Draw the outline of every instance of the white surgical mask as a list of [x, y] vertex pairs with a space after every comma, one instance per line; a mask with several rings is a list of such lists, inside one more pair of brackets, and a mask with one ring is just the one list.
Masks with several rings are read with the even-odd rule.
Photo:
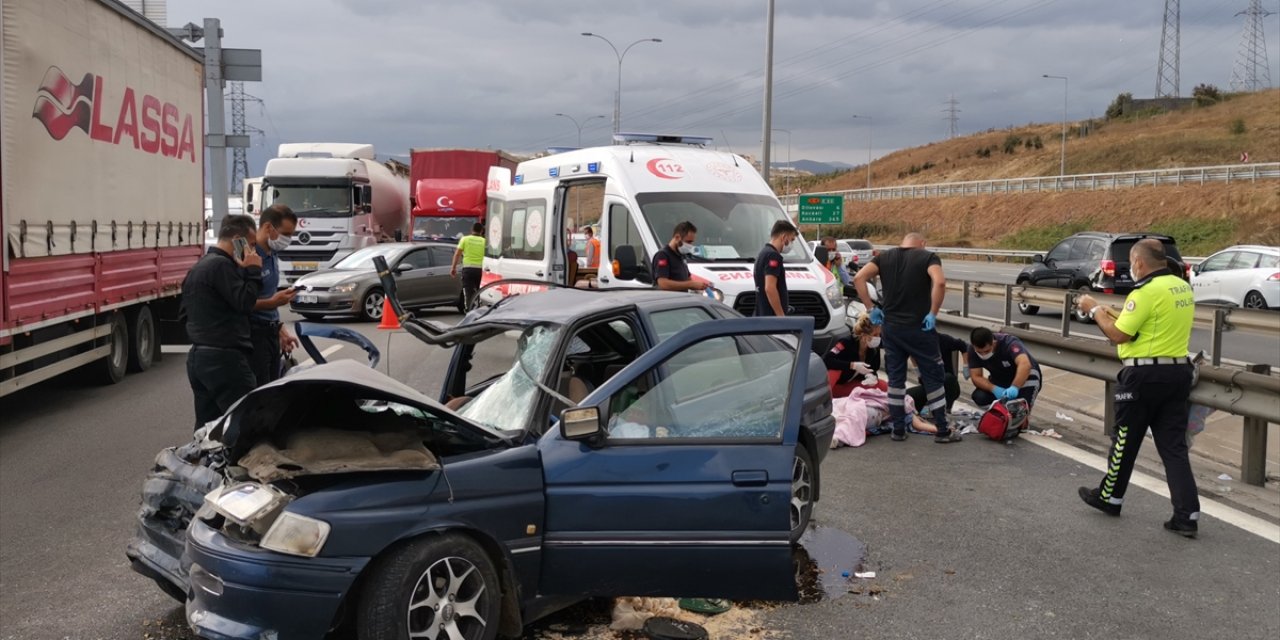
[[686, 255], [690, 255], [695, 253], [695, 248], [693, 244], [682, 243], [678, 250], [681, 254]]
[[881, 343], [881, 338], [878, 336], [873, 336], [868, 339], [867, 346], [870, 348], [878, 348]]
[[981, 360], [988, 360], [994, 356], [994, 349], [990, 352], [986, 353], [979, 353], [975, 352]]
[[291, 238], [282, 234], [281, 235], [268, 241], [268, 246], [273, 253], [282, 251], [288, 248], [291, 243]]

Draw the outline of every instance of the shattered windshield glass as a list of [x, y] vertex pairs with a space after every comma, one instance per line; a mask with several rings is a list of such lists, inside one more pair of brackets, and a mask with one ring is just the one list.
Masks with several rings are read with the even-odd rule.
[[[518, 341], [514, 359], [509, 364], [510, 368], [482, 393], [463, 406], [458, 414], [476, 423], [507, 433], [523, 431], [528, 426], [529, 414], [537, 397], [538, 388], [529, 375], [542, 378], [561, 329], [561, 325], [541, 324], [529, 328], [522, 333]], [[497, 336], [489, 340], [502, 339]]]

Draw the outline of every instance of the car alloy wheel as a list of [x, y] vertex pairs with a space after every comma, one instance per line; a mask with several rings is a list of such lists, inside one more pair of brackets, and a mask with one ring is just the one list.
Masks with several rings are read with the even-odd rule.
[[1243, 307], [1250, 309], [1265, 309], [1267, 308], [1265, 299], [1259, 292], [1251, 291], [1244, 297]]
[[807, 527], [812, 514], [814, 493], [813, 469], [812, 458], [807, 448], [798, 444], [793, 461], [790, 504], [790, 514], [791, 536], [792, 541], [796, 541]]
[[440, 638], [483, 638], [493, 612], [483, 611], [488, 602], [484, 598], [487, 586], [480, 570], [467, 559], [451, 556], [436, 561], [420, 576], [410, 596], [407, 621], [408, 637], [429, 640]]
[[366, 294], [362, 301], [362, 314], [367, 320], [374, 321], [380, 321], [382, 317], [385, 297], [384, 293], [379, 289], [373, 289]]
[[[1088, 314], [1079, 310], [1078, 306], [1077, 309], [1071, 312], [1075, 320], [1082, 323], [1091, 323], [1092, 321]], [[1091, 293], [1091, 290], [1087, 286], [1083, 286], [1076, 289], [1077, 298]]]

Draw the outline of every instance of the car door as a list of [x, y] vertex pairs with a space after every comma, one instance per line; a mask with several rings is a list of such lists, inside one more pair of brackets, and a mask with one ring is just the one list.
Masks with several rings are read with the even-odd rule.
[[1225, 271], [1229, 268], [1238, 252], [1233, 250], [1219, 252], [1211, 256], [1203, 262], [1199, 266], [1193, 273], [1191, 284], [1197, 302], [1208, 303], [1217, 303], [1223, 301], [1222, 284], [1222, 278]]
[[1239, 306], [1243, 306], [1245, 298], [1256, 277], [1256, 269], [1262, 256], [1260, 253], [1248, 251], [1237, 251], [1233, 259], [1226, 269], [1219, 272], [1219, 283], [1218, 298], [1225, 303]]
[[396, 290], [402, 304], [406, 306], [412, 306], [424, 304], [428, 300], [427, 291], [430, 279], [431, 259], [428, 248], [424, 246], [412, 249], [407, 252], [395, 264], [390, 265], [396, 279]]
[[431, 264], [426, 285], [426, 294], [428, 302], [446, 303], [456, 301], [461, 291], [461, 279], [451, 276], [452, 261], [457, 248], [445, 246], [430, 246], [429, 251], [431, 258]]
[[[586, 397], [578, 407], [596, 407], [607, 434], [592, 445], [565, 439], [560, 429], [552, 429], [539, 440], [547, 499], [540, 595], [611, 596], [631, 594], [789, 600], [797, 597], [789, 542], [791, 471], [799, 434], [805, 373], [799, 354], [808, 354], [812, 340], [812, 322], [804, 318], [751, 318], [696, 323], [654, 347]], [[679, 359], [682, 353], [725, 340], [737, 348], [703, 350], [709, 357]], [[782, 342], [789, 339], [799, 345], [794, 349]]]
[[604, 238], [602, 244], [603, 253], [597, 279], [601, 288], [647, 288], [653, 286], [651, 257], [636, 219], [625, 200], [617, 196], [608, 195], [605, 202], [607, 214], [603, 217], [602, 234]]
[[1065, 288], [1067, 284], [1063, 272], [1070, 255], [1072, 245], [1076, 239], [1069, 238], [1059, 243], [1046, 255], [1041, 269], [1032, 269], [1030, 275], [1031, 283], [1035, 286]]

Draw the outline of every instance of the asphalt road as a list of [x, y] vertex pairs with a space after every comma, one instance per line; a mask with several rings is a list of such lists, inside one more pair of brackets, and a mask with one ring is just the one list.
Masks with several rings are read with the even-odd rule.
[[[1268, 364], [1275, 369], [1280, 369], [1280, 345], [1271, 336], [1245, 331], [1237, 331], [1225, 335], [1223, 347], [1223, 358], [1240, 362]], [[966, 280], [1013, 284], [1022, 267], [1015, 264], [957, 260], [944, 260], [944, 270], [949, 281]], [[1034, 326], [1044, 327], [1057, 331], [1061, 325], [1061, 310], [1043, 308], [1034, 316], [1021, 315], [1015, 307], [1013, 314], [1013, 322], [1028, 322]], [[1004, 314], [1004, 300], [997, 298], [972, 298], [970, 302], [970, 315], [1002, 319]], [[1203, 329], [1196, 329], [1192, 331], [1191, 347], [1193, 351], [1204, 350], [1212, 353], [1211, 333]], [[1073, 321], [1070, 328], [1073, 334], [1088, 335], [1101, 337], [1101, 332], [1092, 324]], [[951, 291], [943, 307], [950, 309], [960, 309], [962, 303], [960, 293]]]
[[[945, 448], [915, 436], [902, 444], [875, 437], [864, 448], [833, 451], [823, 466], [824, 495], [816, 516], [819, 523], [851, 534], [869, 545], [867, 564], [879, 577], [849, 585], [862, 592], [807, 605], [768, 606], [754, 614], [764, 631], [785, 631], [795, 640], [846, 637], [906, 638], [1147, 637], [1175, 639], [1280, 637], [1280, 546], [1206, 516], [1200, 541], [1185, 541], [1159, 529], [1168, 502], [1137, 487], [1131, 490], [1123, 519], [1109, 519], [1084, 507], [1074, 495], [1076, 485], [1096, 482], [1095, 471], [1024, 441], [1005, 446], [973, 438]], [[66, 377], [0, 400], [0, 639], [87, 638], [159, 640], [187, 637], [180, 607], [128, 568], [123, 549], [133, 530], [141, 482], [158, 449], [188, 440], [193, 416], [182, 354], [170, 354], [148, 373], [132, 375], [113, 387], [86, 386]], [[435, 394], [446, 355], [401, 333], [378, 333], [369, 325], [352, 325], [373, 336], [382, 349], [391, 340], [391, 374], [412, 386]], [[359, 357], [353, 349], [343, 349], [333, 357]], [[440, 319], [451, 323], [458, 316], [441, 313]]]

